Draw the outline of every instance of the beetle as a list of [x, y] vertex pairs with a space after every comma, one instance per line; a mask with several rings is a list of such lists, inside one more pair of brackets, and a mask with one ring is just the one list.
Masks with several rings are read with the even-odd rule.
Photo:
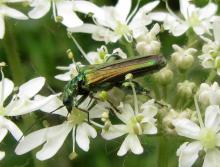
[[[137, 56], [125, 59], [117, 60], [110, 62], [101, 64], [89, 65], [81, 67], [78, 67], [78, 75], [68, 82], [64, 88], [63, 93], [63, 103], [66, 107], [69, 113], [71, 112], [73, 107], [76, 107], [82, 102], [90, 95], [100, 90], [109, 90], [114, 86], [123, 82], [125, 75], [129, 73], [133, 74], [134, 78], [141, 76], [148, 73], [152, 73], [161, 69], [166, 65], [166, 61], [164, 57], [157, 55], [151, 55], [149, 56]], [[80, 99], [77, 98], [78, 95], [82, 95]]]

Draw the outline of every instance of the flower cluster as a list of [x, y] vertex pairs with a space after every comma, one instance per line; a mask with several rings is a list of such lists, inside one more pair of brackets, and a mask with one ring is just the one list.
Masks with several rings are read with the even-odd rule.
[[[58, 70], [66, 71], [55, 76], [56, 79], [67, 82], [63, 92], [47, 96], [38, 95], [45, 82], [44, 77], [38, 77], [27, 82], [17, 88], [11, 80], [4, 77], [2, 70], [4, 63], [0, 63], [1, 72], [0, 93], [0, 143], [9, 131], [18, 142], [15, 152], [18, 156], [24, 154], [42, 145], [41, 149], [36, 153], [36, 158], [40, 160], [46, 160], [54, 156], [62, 146], [70, 133], [72, 141], [72, 151], [69, 155], [69, 159], [75, 159], [77, 155], [76, 145], [84, 151], [89, 151], [91, 138], [96, 138], [99, 132], [104, 140], [115, 140], [120, 137], [125, 137], [117, 153], [118, 156], [123, 156], [129, 152], [136, 154], [143, 154], [145, 149], [141, 143], [141, 138], [151, 136], [180, 138], [185, 141], [176, 151], [179, 161], [179, 167], [192, 167], [196, 162], [206, 167], [217, 167], [220, 154], [220, 88], [217, 80], [220, 73], [220, 18], [217, 14], [218, 5], [210, 1], [204, 7], [198, 7], [189, 0], [179, 0], [180, 8], [180, 13], [175, 13], [170, 7], [168, 1], [162, 2], [158, 0], [141, 5], [141, 0], [138, 0], [134, 8], [132, 0], [120, 0], [113, 6], [99, 6], [89, 1], [81, 0], [31, 0], [27, 1], [32, 9], [27, 15], [33, 19], [38, 19], [44, 16], [52, 8], [54, 20], [66, 26], [68, 37], [72, 39], [87, 64], [76, 60], [72, 51], [68, 48], [67, 53], [72, 62], [66, 66], [57, 66]], [[63, 122], [57, 125], [46, 127], [24, 135], [11, 118], [29, 113], [37, 110], [63, 118]], [[0, 3], [1, 20], [0, 39], [4, 37], [4, 15], [18, 19], [28, 19], [25, 15], [7, 6], [8, 3], [16, 2], [24, 2], [24, 0], [5, 0]], [[98, 43], [102, 41], [102, 45], [94, 51], [85, 52], [74, 36], [75, 33], [85, 33]], [[161, 48], [165, 42], [161, 37], [166, 33], [173, 36], [177, 39], [183, 36], [188, 40], [177, 43], [173, 43], [170, 47], [172, 51], [169, 55], [163, 56]], [[164, 148], [167, 143], [159, 141], [159, 154], [164, 154]], [[158, 11], [157, 6], [164, 3], [168, 11]], [[5, 156], [5, 152], [0, 151], [0, 160]], [[136, 78], [143, 75], [142, 79]], [[85, 20], [82, 15], [88, 17]]]

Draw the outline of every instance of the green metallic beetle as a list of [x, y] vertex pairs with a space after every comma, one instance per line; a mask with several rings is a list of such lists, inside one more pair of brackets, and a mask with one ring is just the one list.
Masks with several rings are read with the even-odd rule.
[[[63, 94], [63, 103], [66, 107], [69, 113], [71, 112], [73, 107], [76, 107], [82, 102], [90, 95], [100, 90], [107, 90], [118, 84], [122, 83], [126, 74], [131, 73], [135, 77], [141, 76], [148, 73], [152, 73], [159, 70], [164, 67], [166, 63], [165, 59], [161, 56], [152, 55], [150, 56], [138, 56], [130, 58], [119, 60], [114, 61], [109, 63], [105, 63], [98, 65], [90, 65], [82, 67], [78, 69], [78, 75], [74, 78], [68, 82], [64, 89]], [[80, 99], [77, 98], [78, 95], [82, 95]]]

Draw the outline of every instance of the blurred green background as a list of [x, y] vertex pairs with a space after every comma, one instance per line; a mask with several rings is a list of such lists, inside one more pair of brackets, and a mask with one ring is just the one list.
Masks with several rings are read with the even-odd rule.
[[[66, 82], [58, 81], [53, 77], [61, 71], [55, 69], [56, 66], [66, 66], [71, 62], [67, 57], [66, 50], [70, 48], [78, 60], [80, 60], [80, 53], [76, 48], [72, 41], [67, 36], [65, 27], [53, 21], [52, 13], [51, 12], [44, 17], [38, 20], [18, 21], [6, 18], [6, 32], [4, 40], [0, 40], [0, 62], [4, 61], [9, 65], [4, 70], [6, 77], [10, 78], [18, 85], [34, 77], [41, 76], [46, 77], [48, 84], [57, 92], [61, 92]], [[171, 137], [163, 138], [153, 136], [149, 137], [145, 137], [141, 139], [145, 150], [144, 154], [136, 156], [130, 153], [123, 157], [117, 157], [116, 154], [121, 144], [124, 137], [118, 139], [113, 141], [105, 141], [99, 135], [95, 140], [91, 140], [90, 151], [86, 153], [77, 148], [78, 156], [76, 160], [69, 160], [68, 156], [72, 149], [71, 135], [69, 136], [64, 145], [54, 157], [49, 160], [41, 162], [35, 158], [35, 153], [39, 148], [30, 153], [20, 156], [16, 156], [13, 149], [17, 146], [15, 141], [9, 134], [0, 145], [0, 150], [6, 151], [6, 158], [0, 162], [0, 167], [47, 167], [51, 166], [56, 167], [110, 167], [114, 166], [127, 167], [158, 167], [159, 160], [162, 158], [168, 158], [168, 164], [164, 164], [164, 166], [175, 167], [177, 166], [177, 158], [175, 154], [176, 150], [182, 142], [182, 139], [175, 139]], [[180, 45], [187, 41], [184, 35], [177, 38], [172, 37], [166, 31], [159, 36], [162, 43], [161, 51], [168, 59], [172, 49], [171, 45], [175, 43]], [[76, 38], [86, 52], [93, 51], [105, 43], [99, 42], [94, 42], [88, 34], [74, 34]], [[41, 113], [25, 115], [25, 123], [23, 119], [18, 119], [16, 122], [22, 130], [26, 129], [43, 115]], [[161, 156], [158, 151], [160, 146], [158, 141], [162, 139], [169, 147], [165, 148], [167, 153]], [[114, 0], [94, 0], [92, 1], [99, 5], [113, 5], [118, 1]], [[170, 0], [169, 4], [174, 11], [179, 12], [179, 4], [177, 0]], [[202, 6], [207, 4], [208, 0], [194, 0], [195, 4]], [[42, 122], [39, 122], [33, 130], [43, 127]], [[165, 6], [162, 1], [158, 9], [165, 10]], [[42, 94], [50, 94], [49, 90], [46, 86]], [[145, 4], [149, 0], [142, 0], [141, 5]], [[133, 8], [136, 4], [136, 0], [133, 0]], [[118, 44], [110, 45], [109, 48], [112, 48]], [[83, 15], [81, 19], [86, 19]]]

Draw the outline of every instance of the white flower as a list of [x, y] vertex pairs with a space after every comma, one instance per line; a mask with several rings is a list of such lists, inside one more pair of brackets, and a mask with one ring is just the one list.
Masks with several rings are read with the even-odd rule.
[[5, 32], [5, 24], [4, 19], [5, 17], [9, 17], [21, 20], [25, 20], [29, 18], [28, 17], [19, 11], [7, 6], [6, 3], [10, 3], [23, 2], [27, 0], [4, 0], [0, 2], [0, 39], [3, 39]]
[[78, 75], [77, 66], [82, 66], [81, 63], [76, 63], [74, 62], [72, 63], [68, 66], [58, 66], [55, 68], [63, 71], [68, 71], [63, 74], [59, 74], [54, 77], [57, 79], [63, 81], [68, 81], [77, 76]]
[[215, 105], [208, 106], [205, 112], [205, 118], [204, 123], [203, 123], [199, 126], [192, 121], [188, 119], [184, 118], [178, 119], [173, 120], [172, 122], [175, 127], [176, 131], [178, 135], [186, 137], [192, 139], [192, 142], [186, 142], [181, 145], [177, 151], [177, 155], [179, 156], [179, 167], [191, 167], [194, 163], [198, 157], [201, 150], [205, 151], [206, 155], [203, 163], [203, 167], [215, 167], [219, 166], [219, 163], [220, 151], [218, 148], [220, 145], [220, 131], [219, 133], [220, 127], [220, 111], [219, 106]]
[[54, 20], [60, 22], [65, 25], [65, 26], [70, 28], [82, 25], [83, 23], [80, 19], [74, 12], [75, 8], [74, 7], [74, 2], [70, 0], [31, 0], [30, 6], [34, 8], [28, 13], [28, 14], [30, 18], [34, 19], [38, 19], [42, 17], [48, 13], [52, 5]]
[[205, 105], [220, 105], [220, 88], [217, 82], [214, 82], [211, 86], [205, 83], [202, 83], [200, 86], [200, 88], [198, 94], [199, 102], [200, 102]]
[[[69, 156], [76, 155], [75, 148], [76, 142], [80, 148], [85, 151], [89, 151], [89, 145], [90, 141], [89, 138], [96, 138], [97, 134], [96, 130], [92, 126], [85, 122], [87, 119], [87, 114], [78, 109], [74, 108], [72, 112], [68, 115], [68, 110], [64, 107], [52, 113], [65, 117], [63, 118], [67, 117], [67, 121], [64, 121], [62, 124], [55, 126], [38, 130], [27, 135], [17, 146], [15, 152], [19, 155], [23, 154], [43, 144], [43, 148], [39, 151], [38, 151], [36, 155], [37, 159], [41, 160], [45, 160], [50, 158], [55, 155], [62, 145], [70, 132], [72, 132], [73, 151]], [[40, 109], [45, 112], [50, 113], [56, 109], [63, 105], [62, 101], [55, 97], [49, 103]], [[89, 112], [90, 119], [100, 117], [101, 113], [98, 112], [102, 111], [105, 112], [106, 110], [101, 106], [97, 104], [96, 106], [92, 108]], [[86, 110], [88, 107], [89, 99], [88, 99], [78, 106], [80, 108]], [[45, 97], [41, 96], [37, 96], [36, 99], [45, 99]]]
[[215, 69], [217, 70], [217, 74], [220, 75], [220, 32], [219, 28], [220, 24], [220, 17], [216, 17], [214, 20], [213, 25], [214, 41], [210, 40], [210, 39], [203, 37], [202, 38], [204, 39], [206, 43], [203, 47], [202, 52], [203, 50], [203, 54], [198, 58], [201, 60], [202, 64], [203, 67], [209, 69]]
[[190, 3], [190, 0], [180, 0], [180, 11], [183, 17], [184, 18], [179, 17], [176, 15], [169, 9], [170, 13], [162, 12], [156, 12], [151, 14], [150, 16], [151, 16], [153, 20], [162, 21], [164, 22], [164, 26], [165, 30], [169, 30], [174, 36], [179, 36], [183, 34], [190, 28], [192, 28], [197, 35], [201, 35], [205, 33], [210, 33], [210, 31], [209, 31], [212, 27], [210, 23], [212, 18], [215, 14], [217, 11], [217, 5], [214, 5], [216, 4], [210, 2], [206, 7], [200, 8], [196, 7], [195, 5]]
[[160, 32], [160, 28], [159, 24], [155, 24], [152, 29], [148, 32], [144, 34], [140, 35], [142, 36], [137, 37], [136, 41], [137, 41], [136, 49], [139, 54], [144, 56], [149, 55], [151, 55], [158, 54], [160, 50], [161, 44], [159, 40], [157, 39], [156, 35]]
[[117, 117], [125, 124], [114, 125], [111, 125], [109, 129], [107, 130], [103, 129], [102, 135], [105, 139], [110, 140], [121, 136], [125, 134], [127, 134], [127, 135], [120, 148], [117, 154], [118, 156], [122, 156], [124, 155], [130, 150], [135, 154], [139, 154], [143, 153], [143, 148], [138, 138], [138, 135], [149, 134], [155, 134], [157, 133], [157, 129], [155, 125], [156, 120], [154, 118], [157, 113], [157, 109], [154, 104], [154, 100], [151, 100], [141, 105], [139, 113], [135, 113], [130, 104], [126, 104], [121, 103], [119, 107], [118, 107], [121, 112], [121, 114], [117, 113]]
[[197, 51], [196, 49], [192, 48], [182, 48], [179, 46], [175, 44], [173, 45], [172, 46], [175, 51], [171, 56], [172, 60], [177, 67], [181, 70], [185, 70], [189, 69], [192, 65], [194, 61], [194, 57], [193, 56]]
[[92, 14], [93, 19], [95, 24], [91, 24], [87, 23], [81, 26], [73, 28], [67, 29], [71, 32], [79, 32], [92, 34], [93, 39], [99, 41], [105, 41], [106, 43], [110, 42], [114, 42], [118, 41], [121, 37], [125, 37], [126, 40], [129, 41], [146, 32], [146, 25], [148, 25], [152, 22], [151, 18], [146, 15], [148, 13], [156, 7], [159, 3], [159, 1], [155, 1], [147, 4], [142, 7], [137, 11], [138, 4], [134, 11], [129, 15], [131, 9], [132, 1], [130, 0], [119, 0], [116, 6], [107, 6], [99, 7], [92, 3], [87, 1], [75, 1], [75, 6], [76, 10], [85, 14]]
[[[12, 96], [10, 102], [7, 103], [9, 104], [5, 104], [6, 100], [12, 93], [14, 86], [13, 82], [10, 80], [4, 77], [3, 73], [1, 71], [2, 75], [2, 79], [0, 83], [0, 142], [2, 141], [9, 131], [12, 135], [17, 141], [22, 138], [23, 134], [16, 124], [15, 124], [7, 117], [13, 116], [17, 116], [32, 112], [39, 109], [41, 107], [50, 101], [50, 100], [53, 96], [46, 97], [45, 99], [41, 100], [31, 100], [31, 98], [35, 96], [41, 89], [45, 83], [45, 79], [43, 77], [39, 77], [31, 80], [25, 83], [19, 87], [18, 92], [18, 93]], [[4, 157], [4, 152], [0, 152], [0, 159]]]

